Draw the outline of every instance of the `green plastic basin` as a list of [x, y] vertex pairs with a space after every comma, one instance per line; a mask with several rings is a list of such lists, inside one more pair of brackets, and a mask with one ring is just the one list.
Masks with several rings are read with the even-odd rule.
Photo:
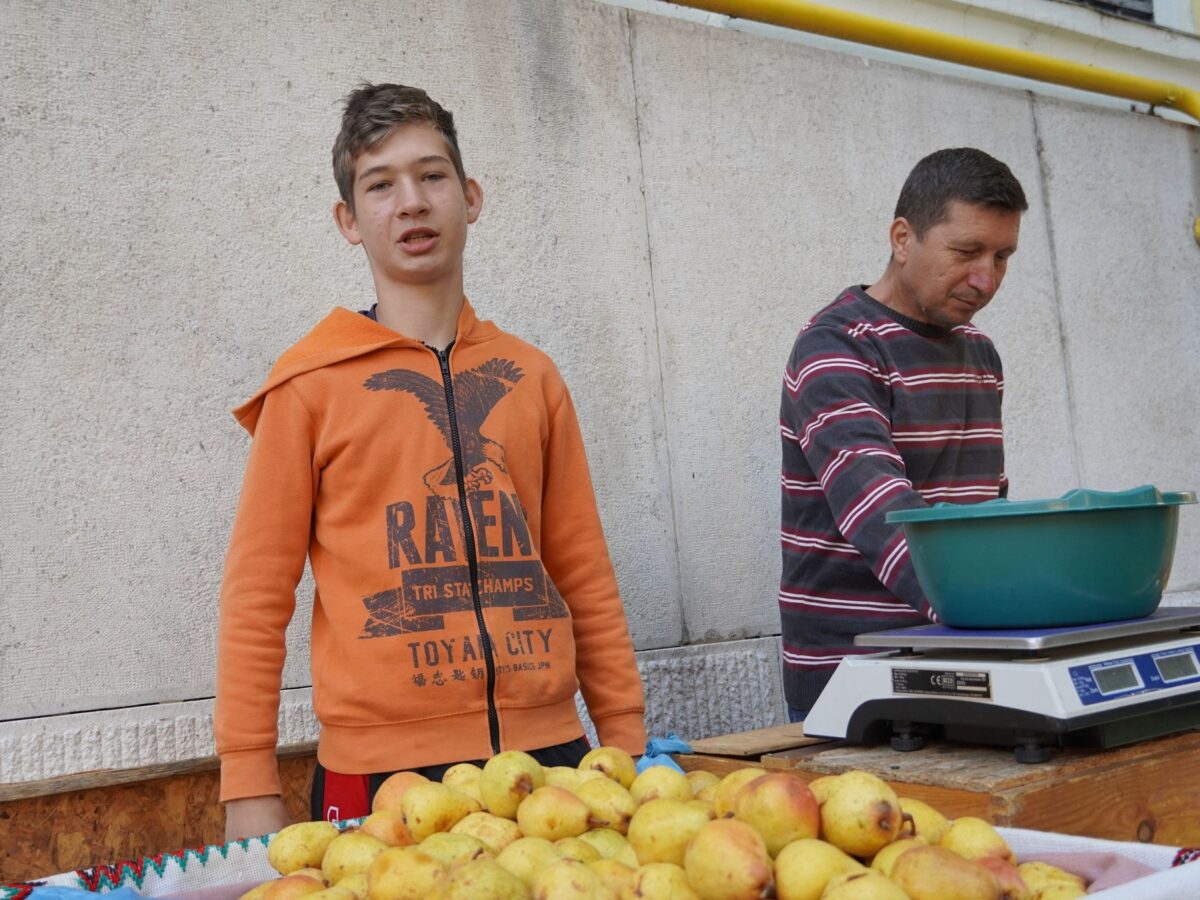
[[977, 504], [945, 504], [890, 512], [885, 520], [902, 525], [919, 582], [939, 620], [952, 627], [980, 629], [1042, 628], [1092, 624], [1148, 616], [1157, 608], [1171, 571], [1177, 534], [1179, 505], [1196, 503], [1195, 492], [1164, 493], [1149, 485], [1119, 492], [1072, 490], [1058, 499], [1022, 501], [995, 500]]

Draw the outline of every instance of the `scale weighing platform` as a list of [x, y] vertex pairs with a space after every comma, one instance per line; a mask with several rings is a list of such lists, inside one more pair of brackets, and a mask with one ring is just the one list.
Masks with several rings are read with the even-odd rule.
[[888, 739], [896, 750], [919, 750], [925, 737], [1013, 747], [1018, 762], [1045, 762], [1053, 746], [1113, 747], [1200, 727], [1200, 609], [1160, 609], [1146, 618], [1075, 627], [1011, 630], [969, 630], [933, 625], [861, 634], [855, 645], [887, 649], [883, 652], [845, 657], [804, 721], [805, 734], [874, 744]]

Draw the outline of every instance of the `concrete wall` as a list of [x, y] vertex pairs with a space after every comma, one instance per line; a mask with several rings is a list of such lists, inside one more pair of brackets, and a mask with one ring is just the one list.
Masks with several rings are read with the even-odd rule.
[[[487, 317], [543, 346], [558, 362], [578, 401], [607, 532], [648, 688], [650, 728], [694, 737], [780, 721], [777, 622], [778, 404], [781, 369], [798, 326], [846, 283], [872, 281], [886, 264], [886, 227], [899, 185], [916, 158], [942, 145], [975, 144], [1008, 161], [1032, 202], [1004, 290], [978, 323], [995, 338], [1007, 365], [1006, 423], [1014, 497], [1055, 496], [1074, 486], [1198, 488], [1200, 427], [1193, 398], [1200, 378], [1200, 252], [1190, 234], [1196, 208], [1197, 129], [1141, 115], [1065, 102], [582, 0], [320, 4], [55, 3], [12, 0], [0, 7], [0, 147], [9, 175], [0, 181], [0, 458], [4, 512], [0, 524], [0, 783], [209, 754], [217, 586], [248, 442], [227, 411], [255, 390], [275, 357], [335, 303], [360, 309], [373, 293], [364, 260], [336, 234], [327, 211], [335, 193], [327, 160], [343, 94], [360, 79], [418, 82], [457, 114], [467, 167], [485, 185], [485, 209], [468, 242], [467, 293]], [[297, 743], [315, 735], [307, 693], [306, 591], [302, 591], [285, 678], [283, 740]], [[1185, 508], [1169, 602], [1200, 603], [1200, 512]]]

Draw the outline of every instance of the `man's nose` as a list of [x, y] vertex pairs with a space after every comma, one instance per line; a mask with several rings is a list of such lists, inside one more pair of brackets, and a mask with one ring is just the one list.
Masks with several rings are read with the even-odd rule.
[[977, 291], [985, 296], [990, 297], [998, 287], [999, 277], [994, 263], [990, 259], [976, 262], [971, 268], [968, 277], [968, 284]]

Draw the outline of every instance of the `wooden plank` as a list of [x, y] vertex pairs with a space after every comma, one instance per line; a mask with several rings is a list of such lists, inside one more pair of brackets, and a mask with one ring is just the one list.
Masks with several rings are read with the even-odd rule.
[[684, 771], [702, 770], [711, 772], [722, 777], [734, 771], [759, 764], [757, 760], [753, 760], [740, 757], [726, 757], [702, 754], [679, 754], [672, 757]]
[[[133, 783], [61, 791], [0, 802], [0, 881], [23, 881], [93, 866], [109, 864], [184, 848], [224, 842], [224, 811], [218, 800], [219, 772], [212, 768]], [[309, 794], [315, 755], [304, 756], [280, 759], [280, 775], [287, 807], [294, 820], [309, 819]]]
[[[193, 760], [152, 765], [128, 769], [114, 769], [94, 770], [35, 781], [0, 784], [0, 802], [43, 796], [72, 791], [80, 791], [116, 785], [138, 783], [150, 780], [219, 769], [219, 758], [214, 755]], [[278, 758], [283, 759], [314, 756], [316, 750], [316, 742], [309, 742], [278, 749]]]
[[688, 742], [694, 753], [711, 755], [737, 757], [753, 757], [757, 759], [766, 753], [812, 744], [826, 742], [827, 739], [804, 736], [803, 723], [795, 723], [700, 739]]

